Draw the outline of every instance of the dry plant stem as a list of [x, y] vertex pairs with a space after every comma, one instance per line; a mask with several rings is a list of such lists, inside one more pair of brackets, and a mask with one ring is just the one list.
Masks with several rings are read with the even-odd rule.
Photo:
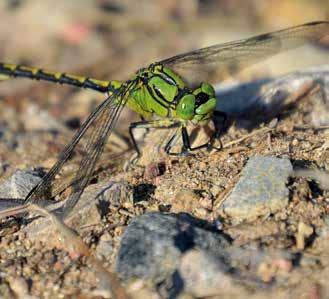
[[65, 249], [71, 252], [75, 252], [88, 258], [91, 263], [92, 263], [94, 272], [96, 273], [97, 277], [107, 281], [109, 286], [110, 293], [112, 298], [119, 299], [130, 299], [121, 285], [116, 275], [106, 270], [89, 249], [88, 247], [76, 233], [63, 223], [55, 214], [50, 212], [46, 209], [35, 204], [29, 204], [29, 210], [40, 214], [45, 217], [49, 217], [59, 233], [59, 239], [63, 244]]
[[76, 252], [87, 257], [92, 264], [95, 273], [104, 280], [105, 279], [109, 287], [112, 298], [121, 299], [127, 299], [129, 298], [125, 291], [121, 286], [119, 281], [116, 275], [106, 270], [97, 258], [93, 254], [85, 243], [81, 239], [78, 235], [61, 221], [55, 214], [51, 213], [44, 209], [37, 206], [32, 208], [42, 214], [49, 217], [55, 226], [60, 235], [60, 240], [66, 248], [70, 251]]
[[121, 286], [119, 280], [116, 275], [106, 270], [89, 249], [88, 247], [76, 233], [63, 223], [61, 219], [49, 210], [55, 210], [58, 206], [58, 202], [56, 206], [56, 204], [45, 207], [42, 207], [36, 204], [31, 203], [8, 209], [0, 212], [0, 219], [10, 216], [12, 216], [23, 213], [33, 212], [45, 217], [49, 217], [59, 234], [58, 240], [63, 244], [63, 248], [69, 252], [73, 252], [78, 255], [87, 257], [91, 263], [94, 271], [98, 278], [104, 282], [105, 281], [111, 294], [111, 297], [117, 299], [129, 299], [129, 297]]
[[[38, 205], [35, 204], [30, 203], [26, 204], [20, 205], [19, 206], [2, 210], [1, 212], [0, 210], [0, 219], [7, 218], [5, 217], [15, 216], [19, 214], [36, 211], [38, 209], [34, 208]], [[45, 211], [49, 211], [47, 212], [53, 211], [58, 208], [64, 203], [62, 202], [56, 202], [52, 204], [50, 204], [42, 208], [41, 206], [38, 206], [39, 208], [44, 210]], [[40, 211], [39, 213], [40, 213], [43, 215]]]
[[249, 134], [247, 134], [238, 139], [234, 140], [223, 145], [223, 148], [225, 148], [229, 147], [233, 145], [235, 145], [243, 141], [248, 138], [252, 137], [258, 134], [262, 133], [264, 134], [269, 132], [273, 130], [275, 128], [271, 128], [266, 127], [258, 129], [253, 132]]
[[220, 193], [218, 197], [216, 198], [214, 203], [214, 207], [216, 207], [216, 209], [219, 209], [222, 205], [233, 188], [234, 186], [232, 183], [231, 185], [227, 187], [224, 191]]
[[30, 211], [30, 204], [25, 204], [27, 205], [21, 205], [17, 207], [6, 209], [0, 212], [0, 219], [6, 218], [7, 217], [18, 215], [18, 214], [25, 213]]

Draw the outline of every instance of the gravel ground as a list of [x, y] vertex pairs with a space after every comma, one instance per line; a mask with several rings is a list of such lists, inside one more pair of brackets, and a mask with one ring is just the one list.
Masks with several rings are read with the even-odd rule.
[[[140, 133], [142, 156], [136, 163], [127, 134], [127, 124], [136, 118], [128, 111], [124, 111], [100, 161], [91, 184], [86, 188], [74, 212], [63, 224], [55, 215], [33, 206], [28, 213], [0, 220], [0, 298], [186, 298], [328, 298], [329, 202], [329, 66], [324, 64], [329, 52], [307, 48], [299, 60], [315, 67], [281, 76], [281, 72], [289, 72], [293, 59], [281, 60], [282, 69], [277, 72], [278, 64], [240, 75], [235, 80], [218, 85], [219, 108], [230, 115], [220, 142], [223, 148], [219, 151], [200, 150], [184, 157], [166, 156], [161, 147], [172, 132], [155, 130]], [[290, 6], [267, 4], [258, 16], [252, 15], [242, 5], [210, 2], [206, 5], [195, 1], [167, 1], [155, 6], [141, 0], [139, 9], [130, 1], [102, 1], [81, 1], [79, 5], [63, 0], [55, 8], [51, 1], [5, 1], [1, 3], [0, 14], [5, 26], [0, 26], [1, 60], [35, 65], [105, 78], [126, 79], [137, 69], [159, 58], [208, 44], [241, 37], [240, 27], [253, 33], [261, 23], [267, 31], [288, 25], [277, 21], [274, 25], [273, 11], [288, 12], [296, 24], [312, 18], [321, 19], [329, 9], [325, 1], [313, 4], [291, 1]], [[0, 92], [0, 208], [21, 204], [24, 195], [54, 163], [58, 155], [82, 121], [104, 97], [90, 92], [23, 80], [1, 81]], [[58, 178], [58, 201], [67, 198], [66, 182], [78, 166], [72, 158]], [[190, 132], [196, 132], [195, 144], [203, 142], [212, 128], [211, 124], [206, 128], [189, 128]], [[234, 24], [236, 10], [243, 16]], [[53, 201], [48, 201], [51, 207], [57, 208]], [[220, 11], [222, 19], [215, 12], [215, 8]], [[268, 75], [275, 73], [277, 78], [273, 79]], [[142, 18], [136, 11], [143, 11]]]

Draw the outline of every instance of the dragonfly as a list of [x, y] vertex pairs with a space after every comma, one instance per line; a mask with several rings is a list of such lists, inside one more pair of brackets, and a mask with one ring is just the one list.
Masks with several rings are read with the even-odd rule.
[[[214, 141], [219, 138], [219, 130], [216, 130], [207, 143], [196, 147], [192, 147], [187, 129], [188, 124], [204, 125], [214, 118], [221, 116], [225, 117], [225, 113], [216, 110], [217, 100], [212, 82], [204, 80], [193, 86], [189, 84], [184, 74], [189, 73], [196, 75], [201, 74], [207, 78], [206, 73], [216, 69], [219, 73], [239, 64], [239, 71], [283, 51], [290, 50], [308, 43], [316, 43], [329, 33], [329, 21], [316, 21], [236, 41], [214, 45], [185, 53], [161, 60], [137, 71], [131, 79], [124, 82], [116, 81], [106, 81], [59, 72], [51, 72], [38, 68], [6, 63], [0, 63], [0, 74], [9, 77], [20, 77], [51, 82], [89, 89], [106, 94], [106, 99], [90, 114], [69, 143], [60, 154], [57, 161], [40, 182], [30, 192], [25, 199], [25, 203], [36, 203], [41, 200], [49, 199], [52, 195], [51, 191], [56, 185], [55, 177], [60, 174], [65, 164], [73, 155], [78, 146], [82, 145], [84, 154], [80, 158], [78, 169], [71, 180], [71, 194], [62, 206], [61, 214], [63, 218], [70, 214], [90, 181], [99, 158], [109, 137], [116, 125], [123, 108], [126, 106], [141, 116], [142, 120], [130, 124], [129, 129], [132, 143], [138, 154], [141, 154], [134, 135], [135, 130], [139, 128], [169, 129], [176, 128], [176, 133], [182, 137], [182, 148], [180, 154], [185, 154], [201, 148], [220, 149], [214, 146]], [[169, 154], [177, 154], [171, 152], [173, 138], [170, 139], [163, 149]]]

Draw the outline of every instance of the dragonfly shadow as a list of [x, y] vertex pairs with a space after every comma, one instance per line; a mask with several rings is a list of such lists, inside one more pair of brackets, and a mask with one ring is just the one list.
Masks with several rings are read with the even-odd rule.
[[[292, 180], [295, 180], [295, 178], [300, 178], [300, 177], [304, 178], [307, 182], [307, 186], [310, 193], [310, 198], [308, 199], [316, 199], [316, 198], [325, 196], [325, 188], [321, 185], [323, 184], [322, 180], [321, 175], [320, 175], [322, 171], [318, 169], [314, 169], [314, 165], [313, 161], [306, 160], [300, 159], [291, 159], [292, 165], [293, 163], [294, 174]], [[323, 180], [327, 181], [326, 176]], [[323, 173], [327, 173], [324, 170]]]
[[243, 128], [249, 130], [259, 127], [260, 124], [269, 122], [280, 114], [281, 118], [287, 117], [291, 114], [290, 109], [298, 104], [298, 100], [288, 101], [291, 94], [286, 87], [287, 82], [280, 85], [275, 79], [265, 78], [265, 79], [216, 88], [216, 94], [218, 101], [217, 109], [226, 113], [230, 119], [234, 119], [238, 128]]
[[156, 188], [157, 187], [152, 184], [139, 184], [134, 187], [133, 194], [133, 199], [134, 203], [137, 203], [143, 201], [148, 201], [154, 193]]

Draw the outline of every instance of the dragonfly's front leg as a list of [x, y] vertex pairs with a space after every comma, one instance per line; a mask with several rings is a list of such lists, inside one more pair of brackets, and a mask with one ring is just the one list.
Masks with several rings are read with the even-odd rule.
[[181, 152], [171, 152], [172, 144], [174, 144], [177, 139], [178, 135], [177, 136], [178, 129], [176, 131], [167, 143], [164, 148], [165, 152], [170, 155], [175, 156], [180, 156], [187, 155], [189, 151], [191, 151], [206, 147], [207, 147], [208, 143], [193, 148], [191, 145], [190, 138], [187, 131], [185, 123], [179, 120], [175, 119], [158, 119], [160, 120], [144, 121], [138, 122], [130, 124], [129, 130], [132, 141], [138, 155], [140, 157], [140, 152], [135, 138], [133, 132], [133, 130], [138, 128], [149, 129], [147, 128], [163, 129], [180, 128], [183, 146]]
[[213, 142], [218, 139], [221, 134], [223, 130], [224, 124], [228, 118], [224, 112], [216, 112], [214, 116], [217, 117], [223, 117], [221, 129], [216, 129], [215, 133], [211, 136], [210, 141], [206, 143], [192, 148], [189, 134], [188, 134], [185, 122], [183, 122], [177, 119], [161, 119], [148, 121], [144, 120], [139, 122], [135, 122], [130, 124], [129, 131], [133, 145], [136, 151], [138, 156], [140, 156], [140, 151], [134, 135], [134, 130], [139, 128], [148, 129], [152, 128], [159, 129], [165, 129], [176, 128], [180, 127], [181, 134], [183, 146], [181, 152], [171, 152], [172, 145], [177, 139], [177, 131], [170, 139], [167, 143], [164, 148], [166, 153], [170, 155], [179, 156], [188, 154], [188, 152], [205, 148], [216, 149], [220, 149], [213, 146]]
[[167, 118], [169, 119], [162, 119], [147, 121], [143, 121], [132, 123], [129, 128], [130, 135], [135, 149], [139, 157], [140, 155], [140, 151], [134, 136], [134, 130], [139, 128], [148, 129], [150, 128], [161, 129], [181, 128], [181, 133], [183, 145], [181, 152], [175, 153], [170, 151], [173, 143], [176, 139], [177, 135], [177, 131], [173, 135], [167, 143], [164, 148], [166, 153], [170, 155], [180, 156], [185, 155], [189, 152], [207, 146], [207, 144], [202, 145], [192, 149], [189, 136], [186, 128], [185, 123], [177, 119]]
[[165, 119], [151, 120], [150, 121], [144, 120], [137, 122], [131, 123], [129, 127], [129, 131], [130, 135], [133, 145], [134, 148], [137, 153], [138, 157], [141, 155], [140, 152], [136, 139], [134, 135], [134, 130], [143, 128], [144, 129], [156, 128], [157, 129], [168, 129], [177, 127], [181, 126], [181, 122], [180, 121], [176, 119], [172, 119], [168, 118], [169, 119]]
[[[207, 143], [195, 147], [191, 147], [190, 137], [189, 136], [185, 125], [184, 124], [181, 128], [183, 143], [183, 147], [181, 155], [189, 151], [200, 150], [198, 149], [207, 148], [209, 150], [213, 149], [220, 150], [222, 149], [222, 144], [219, 148], [214, 146], [213, 143], [217, 140], [219, 140], [221, 144], [220, 137], [225, 129], [226, 123], [228, 118], [226, 113], [221, 111], [214, 111], [215, 132], [212, 135]], [[220, 124], [217, 120], [218, 118], [222, 118], [222, 122]], [[171, 139], [170, 142], [172, 141]]]

